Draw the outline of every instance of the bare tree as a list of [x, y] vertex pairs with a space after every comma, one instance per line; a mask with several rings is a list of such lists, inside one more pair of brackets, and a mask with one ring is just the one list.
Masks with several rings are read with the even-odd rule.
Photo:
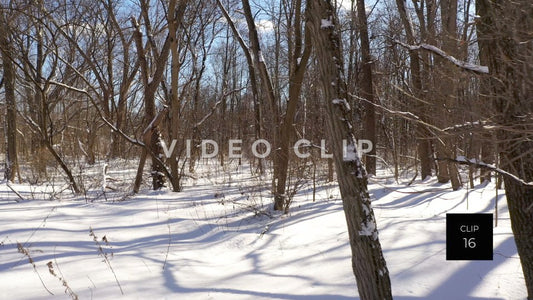
[[[260, 98], [261, 96], [259, 91], [258, 82], [254, 65], [253, 57], [251, 52], [232, 19], [228, 12], [220, 0], [217, 0], [217, 6], [218, 6], [232, 31], [234, 37], [240, 45], [245, 57], [248, 69], [248, 79], [252, 93], [252, 97], [254, 108], [254, 118], [255, 139], [258, 140], [263, 137], [263, 120], [262, 122], [263, 111]], [[259, 159], [258, 164], [258, 169], [262, 174], [263, 170], [263, 164], [262, 159]]]
[[7, 144], [5, 159], [5, 178], [9, 181], [14, 181], [18, 168], [17, 143], [17, 121], [16, 117], [17, 111], [15, 93], [15, 85], [16, 75], [13, 60], [13, 49], [10, 40], [10, 23], [2, 6], [0, 6], [0, 18], [4, 24], [0, 26], [0, 53], [2, 54], [3, 70], [3, 82], [5, 93], [6, 116], [5, 132]]
[[289, 145], [294, 132], [293, 124], [297, 106], [300, 97], [302, 84], [310, 55], [311, 51], [310, 35], [306, 32], [302, 32], [302, 1], [296, 0], [291, 7], [291, 14], [294, 14], [294, 23], [286, 25], [290, 28], [294, 28], [294, 32], [289, 34], [289, 70], [289, 94], [287, 106], [283, 120], [279, 115], [279, 94], [275, 93], [273, 82], [268, 70], [262, 53], [255, 23], [251, 9], [248, 0], [242, 0], [243, 10], [248, 25], [249, 35], [254, 61], [254, 65], [259, 74], [264, 93], [269, 104], [273, 117], [274, 143], [275, 147], [273, 189], [275, 198], [274, 201], [274, 209], [288, 212], [289, 207], [286, 193], [289, 159]]
[[376, 122], [374, 100], [374, 96], [372, 76], [372, 69], [373, 59], [370, 50], [370, 43], [368, 29], [368, 24], [366, 12], [365, 1], [363, 0], [357, 0], [357, 14], [359, 22], [359, 28], [361, 44], [362, 74], [360, 83], [361, 85], [361, 96], [369, 101], [364, 103], [364, 129], [363, 138], [370, 141], [372, 144], [372, 148], [365, 156], [365, 165], [369, 174], [376, 174], [376, 149], [377, 145]]
[[[309, 2], [308, 18], [312, 29], [313, 43], [316, 49], [318, 63], [322, 81], [328, 122], [327, 131], [331, 141], [336, 169], [347, 223], [352, 255], [352, 266], [361, 299], [392, 299], [390, 279], [379, 241], [376, 222], [367, 188], [367, 175], [364, 167], [358, 156], [355, 138], [353, 132], [353, 124], [351, 110], [346, 100], [348, 96], [345, 79], [340, 34], [334, 7], [330, 1], [322, 1], [314, 0]], [[343, 149], [343, 140], [347, 140], [347, 149]]]
[[144, 149], [141, 158], [135, 182], [134, 191], [138, 191], [145, 160], [147, 155], [150, 154], [152, 158], [152, 186], [154, 190], [163, 187], [165, 181], [163, 176], [170, 174], [160, 159], [163, 157], [163, 151], [160, 132], [158, 128], [158, 123], [162, 120], [156, 116], [156, 110], [155, 97], [159, 86], [163, 78], [172, 44], [176, 37], [177, 28], [179, 23], [183, 17], [188, 0], [184, 0], [177, 2], [173, 0], [169, 2], [168, 7], [167, 21], [171, 25], [163, 44], [159, 51], [153, 37], [154, 33], [149, 15], [149, 5], [145, 0], [141, 0], [141, 13], [143, 17], [147, 38], [147, 48], [143, 43], [143, 34], [141, 30], [140, 25], [133, 16], [130, 21], [135, 29], [134, 37], [140, 63], [141, 76], [144, 88], [145, 122], [147, 130], [143, 135], [145, 138], [145, 144], [149, 145], [148, 149]]
[[[68, 120], [79, 113], [65, 108], [61, 98], [65, 96], [66, 91], [62, 84], [55, 79], [59, 77], [66, 83], [76, 80], [72, 77], [72, 68], [68, 67], [73, 65], [76, 57], [71, 55], [62, 56], [62, 54], [71, 54], [69, 50], [63, 52], [59, 50], [62, 42], [58, 32], [52, 29], [45, 15], [50, 15], [44, 1], [37, 1], [27, 6], [17, 7], [18, 11], [28, 11], [24, 18], [27, 26], [26, 30], [19, 32], [15, 44], [19, 52], [17, 67], [23, 72], [26, 86], [32, 114], [22, 116], [25, 122], [38, 138], [37, 144], [31, 146], [38, 148], [41, 155], [47, 151], [67, 176], [67, 181], [76, 195], [82, 192], [79, 183], [75, 178], [66, 155], [55, 141], [68, 128], [66, 124]], [[61, 115], [55, 112], [61, 109]], [[45, 161], [41, 161], [43, 168]], [[47, 159], [40, 156], [41, 160]]]
[[[419, 137], [417, 141], [417, 152], [421, 167], [421, 178], [424, 179], [432, 174], [431, 171], [431, 154], [432, 154], [429, 141], [429, 135], [424, 125], [417, 124], [417, 134]], [[418, 51], [410, 50], [409, 53], [409, 59], [411, 75], [411, 81], [413, 92], [415, 99], [419, 99], [423, 96], [422, 91], [422, 86], [421, 61]], [[411, 19], [407, 11], [407, 5], [405, 0], [396, 0], [397, 7], [399, 12], [402, 23], [404, 27], [408, 43], [412, 45], [416, 45], [416, 36]], [[420, 100], [415, 103], [415, 112], [427, 122], [427, 119], [423, 113], [424, 105]]]
[[[439, 96], [438, 108], [440, 116], [450, 116], [447, 118], [435, 118], [437, 125], [444, 127], [451, 125], [449, 119], [453, 122], [457, 120], [455, 117], [455, 108], [457, 104], [457, 88], [456, 79], [451, 74], [453, 70], [448, 62], [440, 56], [435, 57], [437, 67], [436, 74], [438, 82]], [[442, 47], [444, 51], [452, 55], [457, 51], [457, 0], [443, 0], [440, 2], [441, 8], [442, 38]], [[452, 187], [455, 190], [459, 189], [461, 185], [458, 171], [456, 165], [443, 160], [438, 160], [438, 166], [439, 166], [437, 175], [439, 182], [443, 183], [451, 181]], [[441, 137], [437, 143], [437, 150], [436, 152], [437, 158], [454, 157], [456, 153], [455, 149], [456, 143], [452, 137]]]
[[[533, 182], [533, 144], [532, 140], [533, 108], [533, 100], [531, 91], [533, 90], [533, 48], [532, 44], [533, 36], [533, 2], [526, 0], [512, 1], [508, 0], [495, 2], [486, 0], [476, 0], [476, 11], [479, 16], [478, 25], [480, 56], [487, 61], [490, 73], [489, 79], [492, 89], [491, 98], [498, 113], [495, 117], [498, 127], [498, 135], [501, 163], [501, 167], [511, 173], [520, 176], [524, 182]], [[506, 194], [514, 236], [524, 275], [529, 299], [533, 299], [533, 221], [533, 188], [508, 176], [504, 177]]]

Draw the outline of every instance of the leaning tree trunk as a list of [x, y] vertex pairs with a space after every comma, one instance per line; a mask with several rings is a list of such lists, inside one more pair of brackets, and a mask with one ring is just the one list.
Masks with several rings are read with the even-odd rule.
[[[357, 283], [360, 299], [392, 299], [389, 274], [379, 241], [376, 223], [367, 188], [367, 182], [366, 171], [358, 156], [353, 130], [352, 113], [346, 100], [348, 96], [345, 82], [342, 57], [341, 40], [334, 8], [330, 1], [314, 0], [309, 2], [308, 19], [312, 28], [312, 39], [317, 52], [317, 58], [326, 101], [325, 105], [328, 113], [327, 132], [330, 137], [347, 224], [352, 254], [352, 267]], [[347, 141], [346, 155], [343, 155], [343, 140]]]
[[272, 81], [272, 80], [262, 54], [257, 30], [251, 8], [248, 0], [242, 0], [243, 11], [247, 24], [249, 32], [250, 49], [253, 60], [254, 67], [258, 72], [261, 84], [263, 94], [269, 106], [273, 121], [271, 128], [274, 147], [274, 163], [273, 190], [275, 197], [274, 209], [282, 211], [284, 208], [285, 195], [279, 194], [277, 188], [280, 184], [278, 180], [281, 168], [279, 161], [281, 153], [277, 150], [280, 148], [280, 120], [278, 102]]
[[[498, 146], [501, 151], [501, 167], [506, 170], [520, 177], [526, 182], [533, 182], [533, 147], [531, 125], [533, 117], [533, 79], [533, 46], [531, 42], [533, 38], [533, 3], [529, 0], [500, 1], [478, 0], [476, 4], [477, 14], [481, 17], [478, 21], [478, 37], [481, 56], [487, 58], [490, 74], [489, 82], [492, 89], [492, 95], [498, 115], [497, 119], [501, 128], [498, 133], [499, 140], [504, 141]], [[533, 187], [521, 183], [507, 176], [504, 181], [512, 228], [525, 279], [529, 299], [533, 299]]]

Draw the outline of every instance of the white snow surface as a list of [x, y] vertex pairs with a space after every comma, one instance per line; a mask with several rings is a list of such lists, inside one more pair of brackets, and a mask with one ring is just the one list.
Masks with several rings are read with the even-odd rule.
[[[316, 202], [312, 201], [312, 182], [302, 188], [294, 198], [290, 215], [281, 215], [270, 210], [272, 198], [268, 191], [270, 179], [251, 176], [249, 168], [233, 167], [231, 174], [214, 167], [197, 179], [186, 182], [183, 193], [144, 190], [139, 194], [119, 202], [101, 200], [90, 202], [73, 197], [48, 202], [46, 194], [29, 185], [11, 184], [26, 200], [21, 201], [4, 183], [0, 182], [0, 299], [69, 299], [61, 282], [49, 273], [47, 263], [52, 262], [55, 271], [81, 299], [358, 299], [355, 281], [351, 268], [351, 255], [342, 203], [338, 189], [334, 184], [321, 182], [316, 190]], [[455, 191], [433, 179], [418, 181], [408, 188], [405, 183], [396, 184], [379, 173], [370, 180], [370, 191], [380, 239], [391, 278], [394, 299], [526, 299], [524, 280], [512, 233], [503, 190], [498, 191], [499, 215], [498, 227], [494, 228], [494, 261], [445, 261], [446, 213], [494, 213], [496, 192], [493, 184]], [[17, 251], [17, 243], [21, 244], [31, 256], [35, 269], [24, 254]], [[90, 227], [99, 240], [98, 245], [89, 234]], [[109, 266], [101, 253], [107, 253]], [[56, 296], [50, 296], [45, 287]], [[105, 236], [108, 244], [101, 239]]]

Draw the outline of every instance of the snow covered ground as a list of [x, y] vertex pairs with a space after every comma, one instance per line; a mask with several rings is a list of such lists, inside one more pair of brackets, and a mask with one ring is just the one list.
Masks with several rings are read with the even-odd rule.
[[[200, 178], [188, 180], [182, 193], [145, 191], [122, 201], [105, 201], [105, 197], [79, 197], [59, 196], [60, 200], [50, 200], [48, 191], [25, 185], [11, 185], [26, 200], [22, 201], [3, 181], [0, 185], [0, 299], [67, 299], [76, 294], [81, 299], [352, 299], [358, 297], [351, 265], [345, 220], [339, 193], [334, 184], [322, 182], [316, 189], [316, 201], [312, 202], [313, 188], [311, 183], [304, 185], [296, 196], [289, 215], [280, 215], [270, 210], [271, 200], [268, 190], [269, 180], [252, 176], [248, 168], [234, 169], [229, 174], [219, 169], [203, 173]], [[410, 187], [383, 179], [375, 178], [370, 187], [381, 240], [391, 277], [394, 299], [526, 299], [524, 281], [511, 230], [503, 190], [499, 190], [499, 222], [494, 231], [494, 261], [446, 261], [445, 240], [445, 213], [494, 213], [496, 192], [493, 184], [453, 192], [432, 180], [416, 182]]]

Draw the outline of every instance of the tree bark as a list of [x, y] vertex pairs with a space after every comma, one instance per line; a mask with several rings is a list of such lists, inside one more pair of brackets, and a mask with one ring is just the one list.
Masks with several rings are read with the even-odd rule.
[[[533, 47], [531, 43], [533, 39], [533, 4], [530, 0], [502, 1], [476, 0], [476, 10], [480, 18], [478, 22], [478, 37], [480, 49], [480, 56], [488, 60], [489, 72], [493, 103], [499, 115], [496, 119], [501, 127], [498, 133], [498, 140], [506, 141], [497, 147], [501, 150], [501, 168], [520, 177], [527, 182], [533, 181], [533, 144], [530, 126], [533, 113], [533, 99], [531, 95], [533, 88], [532, 76], [533, 72]], [[533, 298], [533, 190], [530, 186], [526, 186], [515, 180], [505, 176], [504, 181], [512, 228], [523, 271], [529, 300]]]
[[[330, 1], [314, 0], [309, 1], [308, 19], [312, 28], [312, 40], [316, 50], [318, 63], [326, 101], [325, 105], [328, 113], [327, 120], [327, 132], [331, 141], [338, 181], [347, 223], [352, 255], [352, 267], [357, 283], [360, 299], [392, 299], [391, 288], [389, 274], [378, 237], [377, 227], [367, 188], [367, 176], [366, 171], [358, 156], [355, 138], [352, 131], [353, 125], [352, 114], [346, 100], [348, 96], [344, 73], [340, 34], [335, 13], [335, 9]], [[343, 140], [347, 140], [346, 158], [343, 154]]]
[[[150, 151], [144, 150], [141, 156], [140, 163], [144, 163], [146, 154], [151, 151], [152, 161], [152, 168], [151, 172], [152, 180], [152, 188], [155, 190], [162, 188], [165, 181], [162, 170], [162, 166], [155, 161], [154, 156], [163, 153], [158, 141], [160, 144], [160, 134], [158, 128], [149, 125], [155, 117], [156, 112], [155, 101], [155, 94], [163, 76], [163, 69], [165, 67], [170, 49], [170, 38], [168, 35], [158, 60], [154, 62], [156, 70], [153, 74], [150, 72], [146, 55], [142, 40], [142, 33], [139, 25], [136, 20], [132, 17], [132, 24], [135, 29], [134, 36], [136, 46], [138, 53], [138, 59], [140, 60], [141, 72], [144, 89], [144, 123], [151, 131], [149, 139], [144, 140]], [[136, 177], [134, 191], [138, 191], [140, 183], [144, 166], [140, 164]], [[143, 6], [142, 9], [147, 9], [147, 6]]]
[[[255, 124], [254, 122], [255, 130], [255, 139], [258, 140], [262, 138], [263, 134], [263, 129], [262, 118], [263, 114], [261, 104], [259, 91], [254, 65], [253, 59], [250, 50], [237, 29], [233, 21], [229, 15], [226, 9], [220, 1], [221, 0], [217, 0], [217, 5], [220, 9], [227, 21], [230, 27], [235, 38], [241, 47], [245, 56], [247, 63], [249, 80], [252, 93], [254, 108]], [[258, 161], [258, 169], [261, 174], [263, 173], [263, 162], [261, 158]]]
[[[454, 68], [443, 58], [437, 56], [435, 58], [437, 69], [435, 75], [438, 81], [439, 91], [439, 105], [440, 117], [436, 115], [437, 124], [443, 128], [453, 124], [457, 119], [455, 117], [457, 101], [457, 87], [456, 80], [453, 76]], [[454, 55], [457, 51], [457, 0], [440, 0], [441, 10], [442, 36], [442, 48], [447, 54]], [[439, 166], [437, 175], [439, 182], [443, 183], [451, 181], [452, 189], [456, 190], [460, 188], [461, 184], [458, 171], [456, 165], [447, 161], [439, 160], [437, 165]], [[437, 158], [455, 158], [455, 153], [456, 141], [454, 137], [441, 137], [437, 143]]]
[[5, 160], [5, 178], [9, 181], [14, 181], [18, 169], [17, 146], [17, 136], [16, 115], [17, 111], [16, 107], [15, 88], [15, 72], [12, 59], [13, 59], [13, 52], [11, 47], [7, 20], [2, 12], [1, 18], [5, 21], [4, 24], [0, 26], [0, 51], [2, 55], [3, 68], [4, 74], [3, 73], [6, 107], [6, 126], [5, 131], [7, 144]]
[[[180, 126], [179, 117], [180, 119], [181, 102], [179, 98], [178, 86], [179, 82], [179, 73], [181, 66], [178, 48], [178, 34], [177, 36], [179, 22], [168, 15], [168, 24], [169, 36], [171, 40], [170, 45], [171, 64], [170, 65], [171, 84], [170, 91], [170, 99], [169, 120], [170, 124], [169, 133], [171, 140], [177, 140]], [[180, 174], [177, 151], [173, 151], [170, 156], [169, 162], [171, 175], [172, 173], [171, 184], [175, 193], [181, 191]], [[169, 1], [169, 12], [174, 12], [176, 8], [176, 1]]]
[[[427, 177], [432, 175], [431, 160], [431, 149], [426, 128], [422, 124], [417, 124], [416, 126], [417, 136], [417, 151], [421, 166], [421, 179], [423, 180]], [[422, 88], [423, 90], [419, 52], [412, 50], [409, 51], [409, 56], [411, 76], [411, 82], [413, 89], [414, 96], [418, 99], [423, 98]], [[406, 33], [407, 40], [410, 45], [415, 45], [416, 44], [415, 34], [411, 20], [407, 12], [405, 0], [396, 0], [397, 7]], [[424, 104], [418, 100], [414, 106], [417, 114], [421, 117], [424, 122], [428, 123], [428, 121], [424, 114]]]
[[363, 138], [370, 141], [372, 145], [371, 149], [365, 156], [365, 166], [370, 174], [376, 174], [376, 150], [377, 146], [376, 123], [374, 100], [373, 84], [372, 77], [372, 66], [373, 62], [370, 50], [370, 43], [368, 31], [368, 25], [366, 13], [365, 0], [357, 0], [357, 7], [361, 45], [362, 70], [361, 83], [361, 96], [369, 101], [364, 103], [364, 129]]
[[242, 0], [243, 11], [248, 27], [251, 52], [251, 56], [253, 61], [253, 65], [259, 74], [263, 94], [267, 101], [272, 115], [272, 126], [271, 126], [274, 149], [274, 165], [273, 186], [273, 190], [275, 198], [274, 209], [277, 210], [283, 210], [285, 195], [279, 193], [277, 187], [281, 184], [278, 182], [280, 170], [279, 157], [281, 154], [279, 150], [280, 146], [280, 120], [278, 103], [274, 89], [271, 76], [268, 71], [261, 49], [257, 30], [251, 8], [248, 0]]
[[[161, 137], [159, 130], [157, 126], [150, 126], [150, 122], [154, 120], [156, 116], [155, 95], [164, 75], [172, 43], [175, 38], [176, 33], [169, 30], [164, 43], [159, 52], [155, 49], [155, 43], [151, 38], [151, 31], [148, 14], [148, 5], [145, 1], [141, 1], [141, 8], [147, 30], [149, 36], [148, 41], [152, 50], [154, 63], [152, 67], [155, 71], [151, 72], [143, 45], [143, 38], [139, 23], [132, 16], [131, 23], [135, 29], [134, 34], [134, 38], [138, 54], [144, 90], [145, 118], [145, 123], [151, 132], [148, 145], [152, 159], [152, 168], [151, 172], [152, 178], [152, 188], [155, 190], [162, 188], [165, 182], [164, 174], [170, 174], [170, 172], [166, 172], [166, 168], [162, 163], [163, 153]], [[183, 0], [178, 3], [174, 0], [169, 5], [173, 10], [169, 10], [167, 18], [169, 23], [177, 23], [181, 21], [189, 0]], [[135, 181], [134, 191], [139, 189], [137, 183], [141, 183], [139, 179], [142, 174], [143, 166], [140, 164]], [[143, 156], [147, 155], [144, 150], [140, 162], [144, 163]], [[173, 25], [174, 30], [177, 29], [177, 25]], [[159, 160], [155, 156], [160, 158]], [[171, 183], [173, 182], [171, 177]]]
[[294, 26], [295, 30], [294, 37], [294, 44], [293, 55], [289, 59], [290, 68], [289, 81], [289, 97], [285, 114], [280, 130], [279, 145], [279, 152], [277, 158], [276, 164], [278, 168], [277, 177], [277, 181], [275, 197], [275, 210], [283, 210], [287, 214], [289, 210], [289, 204], [286, 194], [286, 184], [288, 175], [290, 144], [294, 130], [293, 125], [297, 106], [300, 101], [301, 88], [311, 51], [311, 40], [306, 25], [304, 47], [302, 50], [302, 33], [300, 28], [301, 24], [301, 8], [302, 4], [300, 0], [295, 0], [295, 17]]

